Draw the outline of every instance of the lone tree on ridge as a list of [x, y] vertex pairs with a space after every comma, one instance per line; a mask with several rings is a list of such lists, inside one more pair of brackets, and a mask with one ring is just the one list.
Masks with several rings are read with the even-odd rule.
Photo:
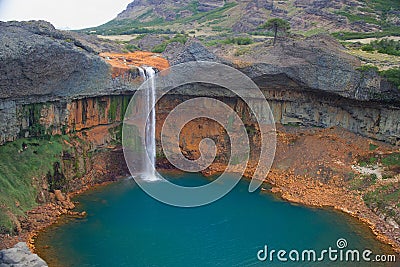
[[282, 32], [286, 35], [289, 32], [290, 28], [290, 23], [287, 21], [283, 19], [279, 18], [274, 18], [270, 19], [260, 27], [263, 29], [272, 30], [274, 31], [274, 40], [273, 45], [277, 44], [276, 43], [276, 42], [278, 31]]

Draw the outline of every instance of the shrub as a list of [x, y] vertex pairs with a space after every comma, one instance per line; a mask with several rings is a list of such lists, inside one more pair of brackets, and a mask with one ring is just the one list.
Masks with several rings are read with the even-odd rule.
[[205, 45], [208, 46], [212, 46], [218, 44], [231, 44], [244, 45], [248, 45], [253, 43], [253, 42], [252, 38], [248, 37], [231, 37], [229, 38], [216, 40], [212, 40], [206, 43]]
[[130, 52], [134, 52], [135, 51], [140, 49], [136, 46], [132, 44], [126, 44], [125, 47], [126, 50]]
[[390, 82], [397, 86], [400, 90], [400, 68], [398, 67], [396, 68], [394, 68], [383, 71], [380, 72], [380, 75], [384, 77]]
[[393, 153], [383, 158], [382, 159], [382, 164], [386, 166], [400, 166], [400, 153]]
[[246, 54], [250, 52], [250, 49], [247, 47], [243, 47], [245, 48], [238, 48], [234, 54], [236, 56], [241, 56]]
[[400, 41], [391, 40], [387, 39], [381, 39], [383, 40], [379, 40], [373, 41], [369, 44], [364, 45], [360, 48], [364, 51], [377, 51], [380, 53], [382, 53], [390, 55], [400, 56]]
[[369, 150], [371, 151], [375, 150], [380, 146], [378, 146], [374, 144], [370, 143], [369, 146]]
[[377, 158], [373, 157], [372, 156], [369, 160], [369, 163], [372, 165], [376, 164], [378, 160]]
[[152, 49], [152, 52], [156, 53], [160, 53], [164, 52], [168, 44], [175, 42], [179, 42], [183, 44], [187, 43], [188, 37], [186, 34], [178, 34], [173, 37], [174, 38], [167, 39], [162, 43], [156, 46]]
[[233, 42], [239, 45], [248, 45], [253, 43], [252, 39], [248, 37], [236, 37], [238, 38], [234, 38]]
[[358, 68], [356, 69], [362, 72], [366, 72], [373, 71], [377, 72], [379, 71], [378, 67], [371, 65], [363, 65]]
[[394, 28], [389, 28], [379, 32], [369, 32], [365, 33], [357, 32], [339, 32], [331, 33], [333, 34], [331, 35], [340, 40], [362, 39], [367, 38], [379, 38], [389, 36], [400, 36], [399, 27], [392, 27]]
[[161, 53], [165, 51], [166, 47], [169, 43], [168, 42], [164, 42], [160, 44], [155, 46], [152, 50], [153, 53]]
[[368, 52], [370, 52], [374, 51], [374, 49], [372, 45], [368, 44], [363, 46], [362, 45], [361, 50]]

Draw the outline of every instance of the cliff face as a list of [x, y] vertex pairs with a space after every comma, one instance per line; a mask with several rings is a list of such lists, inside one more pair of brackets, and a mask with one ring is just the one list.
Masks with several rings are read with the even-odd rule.
[[15, 101], [5, 101], [0, 104], [0, 120], [1, 128], [0, 143], [14, 140], [18, 138], [26, 137], [61, 134], [66, 134], [102, 125], [111, 125], [115, 123], [121, 122], [128, 104], [131, 96], [127, 95], [117, 95], [113, 96], [109, 96], [91, 97], [67, 101], [51, 101], [43, 103], [20, 104]]
[[[101, 125], [112, 124], [120, 121], [129, 100], [142, 81], [135, 66], [153, 66], [161, 70], [168, 67], [168, 62], [159, 56], [149, 53], [127, 54], [102, 54], [103, 60], [87, 47], [82, 45], [66, 33], [55, 30], [52, 26], [43, 22], [17, 23], [0, 23], [0, 33], [6, 41], [1, 43], [0, 56], [2, 60], [0, 90], [0, 144], [21, 137], [72, 132]], [[298, 123], [310, 126], [326, 127], [339, 126], [359, 134], [398, 145], [400, 141], [399, 109], [400, 92], [376, 74], [359, 71], [360, 62], [343, 51], [343, 47], [328, 37], [320, 36], [298, 41], [288, 40], [273, 48], [261, 46], [255, 48], [250, 55], [237, 59], [228, 57], [219, 51], [210, 52], [199, 43], [191, 42], [185, 46], [168, 46], [165, 55], [172, 65], [193, 60], [207, 60], [225, 63], [237, 68], [254, 80], [261, 89], [272, 107], [276, 122], [285, 123]], [[192, 84], [175, 90], [175, 95], [190, 96], [214, 96], [234, 99], [236, 97], [226, 90], [209, 86], [194, 88]]]
[[165, 59], [148, 52], [142, 52], [127, 54], [116, 54], [104, 53], [99, 56], [87, 42], [74, 33], [62, 32], [54, 29], [52, 25], [43, 21], [33, 22], [12, 22], [8, 23], [0, 22], [0, 37], [2, 41], [0, 47], [0, 144], [23, 137], [60, 134], [73, 132], [101, 125], [110, 125], [120, 122], [123, 116], [130, 97], [143, 81], [136, 66], [152, 66], [160, 70], [166, 69], [169, 65]]
[[[370, 71], [364, 72], [359, 70], [361, 63], [355, 58], [344, 52], [344, 48], [334, 40], [326, 36], [320, 36], [297, 41], [288, 40], [275, 47], [256, 46], [249, 54], [243, 57], [237, 58], [227, 56], [224, 50], [212, 53], [197, 43], [190, 43], [185, 47], [177, 47], [175, 52], [168, 48], [164, 55], [175, 65], [186, 61], [207, 59], [228, 64], [238, 69], [250, 77], [259, 87], [270, 104], [276, 122], [284, 124], [293, 123], [309, 126], [326, 127], [338, 126], [358, 134], [393, 144], [400, 144], [400, 91], [377, 74]], [[188, 86], [177, 89], [175, 94], [198, 96], [213, 96], [229, 98], [236, 98], [233, 94], [226, 90], [210, 86], [197, 87]], [[255, 99], [255, 103], [260, 102]]]

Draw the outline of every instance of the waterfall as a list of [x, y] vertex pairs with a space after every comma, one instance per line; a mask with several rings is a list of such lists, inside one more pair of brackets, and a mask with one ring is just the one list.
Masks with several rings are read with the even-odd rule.
[[155, 181], [160, 179], [156, 177], [154, 170], [155, 170], [156, 156], [156, 145], [155, 136], [156, 118], [155, 109], [152, 108], [155, 107], [156, 89], [154, 78], [155, 72], [152, 67], [145, 67], [144, 69], [138, 68], [141, 77], [145, 80], [149, 80], [148, 85], [145, 96], [145, 108], [146, 114], [149, 114], [146, 125], [145, 139], [146, 145], [147, 154], [149, 159], [146, 158], [144, 162], [143, 179], [149, 181]]
[[140, 77], [144, 80], [146, 80], [146, 75], [144, 69], [140, 68], [142, 67], [136, 67], [138, 68]]

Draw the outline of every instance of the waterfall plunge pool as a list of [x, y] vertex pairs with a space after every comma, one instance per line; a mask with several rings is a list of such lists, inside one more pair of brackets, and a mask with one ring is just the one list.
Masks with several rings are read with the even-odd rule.
[[[291, 204], [276, 197], [272, 194], [259, 191], [248, 193], [248, 181], [242, 181], [227, 195], [218, 201], [208, 205], [196, 208], [179, 208], [166, 205], [153, 199], [142, 191], [132, 179], [126, 179], [113, 184], [91, 190], [74, 198], [79, 204], [77, 209], [87, 211], [88, 217], [81, 219], [73, 219], [65, 217], [62, 222], [48, 228], [37, 237], [36, 246], [39, 256], [43, 257], [51, 266], [232, 266], [283, 266], [278, 260], [261, 262], [257, 258], [257, 253], [267, 245], [269, 250], [305, 250], [310, 249], [321, 251], [330, 247], [336, 248], [337, 239], [345, 238], [349, 249], [370, 250], [377, 254], [394, 254], [390, 247], [376, 240], [368, 227], [347, 215], [333, 210], [311, 208]], [[169, 173], [165, 176], [178, 185], [197, 186], [205, 184], [209, 180], [198, 174], [173, 174]], [[326, 261], [317, 263], [288, 261], [284, 265], [297, 266], [378, 266], [380, 264], [361, 262], [332, 262]], [[397, 266], [389, 263], [380, 266]]]

